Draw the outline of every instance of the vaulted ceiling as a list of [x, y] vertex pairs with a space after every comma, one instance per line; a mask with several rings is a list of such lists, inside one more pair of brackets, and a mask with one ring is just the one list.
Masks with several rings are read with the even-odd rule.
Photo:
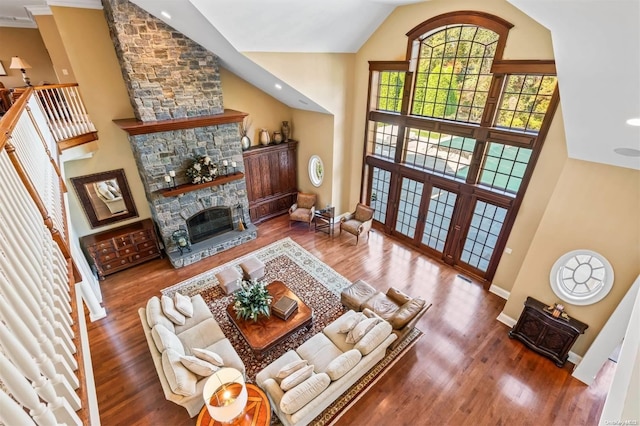
[[[640, 170], [640, 128], [625, 123], [630, 118], [640, 118], [640, 1], [633, 0], [507, 0], [551, 31], [554, 48], [569, 157]], [[225, 68], [293, 108], [327, 112], [319, 105], [248, 59], [242, 52], [332, 52], [355, 53], [395, 8], [425, 0], [291, 0], [137, 0], [131, 1], [214, 52], [220, 57]], [[51, 5], [101, 7], [99, 0], [1, 0], [0, 5], [0, 26], [35, 26], [28, 10], [38, 11], [40, 7]]]

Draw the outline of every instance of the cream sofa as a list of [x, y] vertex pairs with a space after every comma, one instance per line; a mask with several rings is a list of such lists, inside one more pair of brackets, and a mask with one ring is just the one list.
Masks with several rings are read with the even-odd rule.
[[[146, 306], [138, 311], [153, 361], [166, 399], [184, 407], [192, 418], [197, 415], [204, 405], [202, 391], [207, 378], [195, 375], [186, 369], [175, 356], [175, 352], [191, 356], [193, 348], [205, 349], [216, 353], [222, 358], [224, 366], [235, 368], [245, 374], [245, 366], [230, 342], [223, 333], [208, 307], [200, 295], [191, 297], [193, 308], [193, 317], [187, 318], [184, 325], [176, 325], [163, 313], [160, 300], [157, 296], [151, 297]], [[165, 339], [170, 341], [171, 350], [160, 351], [157, 346], [159, 326], [167, 329], [178, 338], [175, 339], [165, 331]], [[191, 395], [182, 395], [185, 383], [196, 379], [195, 390]], [[155, 333], [151, 331], [154, 327], [158, 327]]]
[[[382, 319], [355, 344], [346, 343], [347, 334], [339, 332], [352, 317], [360, 314], [350, 310], [300, 346], [295, 350], [288, 351], [256, 375], [256, 382], [267, 394], [273, 410], [285, 426], [304, 425], [309, 423], [384, 357], [386, 350], [397, 337], [392, 331], [391, 325]], [[278, 373], [282, 368], [300, 360], [306, 360], [308, 365], [314, 365], [312, 375], [301, 383], [286, 392], [282, 390], [277, 378]], [[371, 316], [376, 315], [368, 311]]]

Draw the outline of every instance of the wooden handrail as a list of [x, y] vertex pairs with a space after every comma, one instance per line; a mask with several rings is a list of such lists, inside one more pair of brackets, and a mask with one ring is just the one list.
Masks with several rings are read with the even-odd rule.
[[6, 143], [15, 128], [22, 113], [26, 107], [28, 100], [33, 92], [33, 87], [28, 87], [24, 93], [12, 106], [9, 110], [0, 120], [0, 150], [4, 149]]
[[48, 84], [44, 85], [34, 86], [32, 87], [36, 90], [40, 90], [53, 89], [69, 87], [77, 87], [80, 85], [77, 83], [66, 83], [62, 84]]

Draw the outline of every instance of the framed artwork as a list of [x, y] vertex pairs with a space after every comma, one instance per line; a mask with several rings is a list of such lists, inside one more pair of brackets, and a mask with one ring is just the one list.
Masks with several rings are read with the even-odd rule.
[[2, 63], [2, 61], [0, 61], [0, 76], [6, 76], [7, 74], [5, 69]]
[[138, 216], [138, 214], [129, 189], [125, 174], [123, 169], [119, 169], [90, 175], [71, 178], [74, 187], [84, 211], [92, 228], [95, 228]]

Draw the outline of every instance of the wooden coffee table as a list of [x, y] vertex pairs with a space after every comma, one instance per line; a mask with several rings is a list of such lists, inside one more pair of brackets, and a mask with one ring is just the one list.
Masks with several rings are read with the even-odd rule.
[[[269, 426], [271, 419], [271, 409], [269, 401], [267, 397], [261, 389], [252, 384], [246, 384], [248, 399], [244, 412], [241, 416], [234, 420], [230, 425], [238, 426], [242, 425], [261, 426]], [[212, 419], [205, 404], [197, 419], [196, 426], [215, 426], [223, 424]]]
[[298, 303], [298, 310], [286, 320], [281, 319], [272, 314], [269, 318], [262, 316], [257, 321], [238, 319], [231, 303], [227, 308], [227, 313], [231, 321], [237, 328], [252, 349], [257, 358], [261, 358], [264, 353], [296, 331], [311, 326], [313, 319], [313, 310], [303, 302], [281, 281], [274, 281], [267, 286], [267, 290], [273, 297], [273, 303], [283, 296], [287, 296]]

